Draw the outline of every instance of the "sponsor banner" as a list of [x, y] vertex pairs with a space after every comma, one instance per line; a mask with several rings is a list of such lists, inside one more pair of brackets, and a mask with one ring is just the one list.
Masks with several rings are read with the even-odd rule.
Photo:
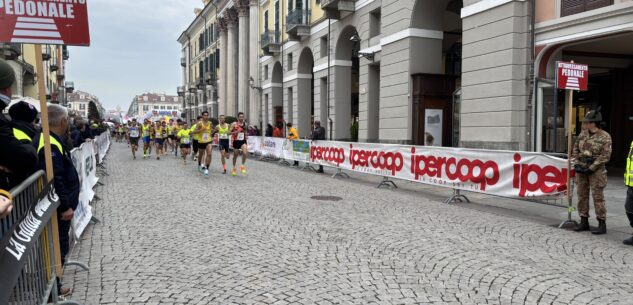
[[51, 183], [48, 183], [39, 195], [37, 201], [32, 204], [29, 211], [18, 221], [10, 229], [0, 242], [0, 284], [0, 304], [8, 304], [9, 298], [27, 260], [37, 241], [41, 240], [40, 236], [45, 227], [54, 216], [59, 203], [59, 199]]
[[284, 140], [284, 159], [305, 162], [310, 162], [310, 150], [311, 140]]
[[74, 212], [74, 216], [71, 222], [75, 238], [79, 238], [92, 218], [91, 208], [89, 204], [94, 197], [93, 186], [97, 183], [96, 172], [96, 163], [93, 145], [90, 143], [83, 143], [79, 148], [75, 149], [71, 153], [72, 159], [80, 180], [80, 187], [79, 202], [77, 207]]
[[98, 153], [98, 164], [102, 163], [109, 149], [110, 145], [110, 136], [108, 132], [105, 132], [95, 138], [96, 144], [96, 145], [98, 149], [96, 152]]
[[431, 147], [427, 146], [420, 147], [364, 143], [353, 143], [322, 141], [312, 141], [310, 149], [310, 162], [321, 165], [330, 166], [352, 171], [412, 181], [427, 184], [499, 196], [516, 198], [557, 197], [564, 195], [566, 190], [567, 166], [566, 160], [545, 155], [541, 153], [481, 150], [454, 148]]
[[261, 152], [262, 156], [272, 158], [279, 159], [284, 156], [284, 143], [286, 140], [282, 138], [276, 138], [266, 137], [265, 139], [264, 137], [260, 146], [261, 148]]
[[250, 137], [248, 137], [247, 140], [248, 152], [250, 153], [261, 154], [262, 137], [254, 136]]
[[76, 0], [72, 1], [66, 0], [1, 0], [0, 6], [0, 42], [65, 45], [90, 46], [89, 24], [86, 0]]

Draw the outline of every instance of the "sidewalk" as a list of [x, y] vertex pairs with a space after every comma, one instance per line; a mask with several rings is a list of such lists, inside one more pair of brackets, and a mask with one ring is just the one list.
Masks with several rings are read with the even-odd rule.
[[[470, 209], [527, 220], [541, 224], [556, 227], [567, 218], [567, 208], [540, 203], [493, 196], [472, 192], [462, 191], [462, 194], [467, 196], [471, 203], [452, 203], [466, 209]], [[608, 184], [605, 190], [605, 198], [607, 206], [607, 223], [608, 233], [602, 237], [614, 240], [623, 240], [630, 237], [633, 232], [625, 212], [624, 205], [627, 190], [621, 175], [611, 175], [608, 179]], [[445, 188], [402, 180], [393, 179], [397, 186], [398, 190], [383, 188], [384, 191], [399, 191], [412, 193], [433, 200], [442, 202], [451, 196], [453, 190]], [[378, 186], [383, 177], [351, 172], [347, 172], [351, 177], [349, 181], [359, 183]], [[590, 199], [590, 224], [592, 228], [598, 224], [594, 214], [593, 199]], [[325, 175], [331, 175], [336, 171], [331, 168], [325, 168]], [[573, 211], [572, 220], [579, 221], [578, 211]], [[577, 197], [574, 192], [573, 205], [577, 209]], [[566, 205], [566, 199], [564, 198], [556, 203]], [[592, 234], [588, 232], [578, 234]]]

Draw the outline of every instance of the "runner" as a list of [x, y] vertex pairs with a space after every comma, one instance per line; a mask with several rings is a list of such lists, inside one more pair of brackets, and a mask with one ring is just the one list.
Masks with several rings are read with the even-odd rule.
[[124, 126], [123, 124], [119, 124], [118, 126], [117, 133], [117, 142], [123, 142], [123, 136], [125, 133]]
[[159, 121], [159, 122], [162, 126], [163, 133], [162, 154], [163, 156], [167, 154], [167, 146], [168, 148], [167, 141], [168, 132], [167, 130], [168, 126], [166, 121]]
[[144, 146], [143, 151], [143, 157], [144, 159], [149, 157], [151, 153], [151, 148], [150, 144], [151, 138], [151, 132], [152, 126], [150, 123], [149, 119], [145, 119], [144, 124], [141, 126], [142, 130], [142, 137]]
[[186, 160], [189, 153], [190, 153], [191, 143], [191, 134], [190, 136], [191, 131], [188, 127], [188, 125], [185, 120], [182, 126], [182, 127], [178, 132], [176, 136], [178, 140], [180, 143], [181, 154], [183, 159], [183, 164], [185, 165], [187, 164]]
[[177, 151], [177, 149], [175, 149], [176, 130], [177, 130], [176, 126], [174, 124], [174, 120], [170, 119], [168, 124], [167, 127], [167, 135], [168, 139], [167, 140], [167, 144], [171, 152]]
[[136, 152], [138, 149], [138, 144], [141, 132], [140, 127], [137, 122], [136, 119], [133, 119], [129, 128], [128, 131], [127, 135], [131, 146], [133, 158], [135, 161], [136, 157]]
[[154, 132], [152, 133], [155, 137], [156, 153], [157, 158], [155, 159], [160, 160], [160, 156], [162, 155], [163, 151], [164, 138], [166, 134], [166, 131], [164, 126], [165, 122], [163, 120], [162, 124], [160, 121], [156, 123], [156, 127], [154, 128]]
[[242, 156], [242, 164], [240, 168], [242, 174], [246, 174], [246, 169], [245, 165], [247, 156], [247, 136], [245, 130], [244, 113], [240, 112], [238, 114], [238, 121], [233, 123], [231, 128], [231, 132], [233, 140], [233, 150], [234, 154], [232, 175], [236, 177], [236, 165], [238, 156], [241, 150]]
[[193, 150], [192, 159], [194, 161], [198, 160], [197, 159], [198, 151], [198, 138], [199, 138], [198, 134], [194, 134], [193, 132], [194, 132], [196, 128], [198, 123], [201, 122], [202, 118], [203, 117], [199, 116], [198, 115], [197, 120], [192, 120], [190, 131], [191, 129], [193, 137], [192, 135]]
[[178, 152], [179, 142], [177, 139], [177, 135], [182, 128], [182, 122], [179, 118], [177, 121], [173, 123], [171, 130], [170, 139], [173, 151], [176, 157], [178, 156]]
[[[205, 176], [209, 176], [209, 167], [211, 163], [212, 159], [212, 124], [209, 120], [209, 114], [206, 110], [202, 114], [202, 121], [198, 123], [194, 132], [193, 133], [194, 135], [198, 134], [198, 160], [199, 170], [203, 172]], [[204, 160], [204, 166], [202, 165], [203, 157], [204, 158], [206, 153], [206, 157]]]
[[213, 132], [218, 133], [219, 143], [219, 148], [221, 155], [221, 160], [223, 168], [223, 174], [227, 174], [227, 170], [226, 159], [230, 160], [230, 153], [229, 155], [230, 147], [230, 142], [229, 138], [230, 132], [230, 125], [225, 122], [225, 115], [220, 115], [219, 119], [219, 123]]

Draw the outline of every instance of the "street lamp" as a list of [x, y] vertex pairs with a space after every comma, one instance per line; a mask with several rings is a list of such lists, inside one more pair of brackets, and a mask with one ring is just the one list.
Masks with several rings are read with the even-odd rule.
[[254, 80], [251, 75], [251, 77], [249, 77], [249, 84], [251, 89], [254, 89], [260, 91], [260, 92], [264, 90], [263, 89], [262, 87], [255, 86], [254, 81]]

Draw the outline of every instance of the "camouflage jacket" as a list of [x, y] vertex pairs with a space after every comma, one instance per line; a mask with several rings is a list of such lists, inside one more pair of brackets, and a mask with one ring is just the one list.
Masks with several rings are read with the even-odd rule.
[[572, 164], [587, 168], [595, 172], [599, 169], [604, 167], [605, 165], [610, 159], [612, 151], [612, 143], [611, 136], [605, 131], [599, 129], [596, 133], [592, 134], [587, 131], [582, 131], [573, 147], [572, 158]]

